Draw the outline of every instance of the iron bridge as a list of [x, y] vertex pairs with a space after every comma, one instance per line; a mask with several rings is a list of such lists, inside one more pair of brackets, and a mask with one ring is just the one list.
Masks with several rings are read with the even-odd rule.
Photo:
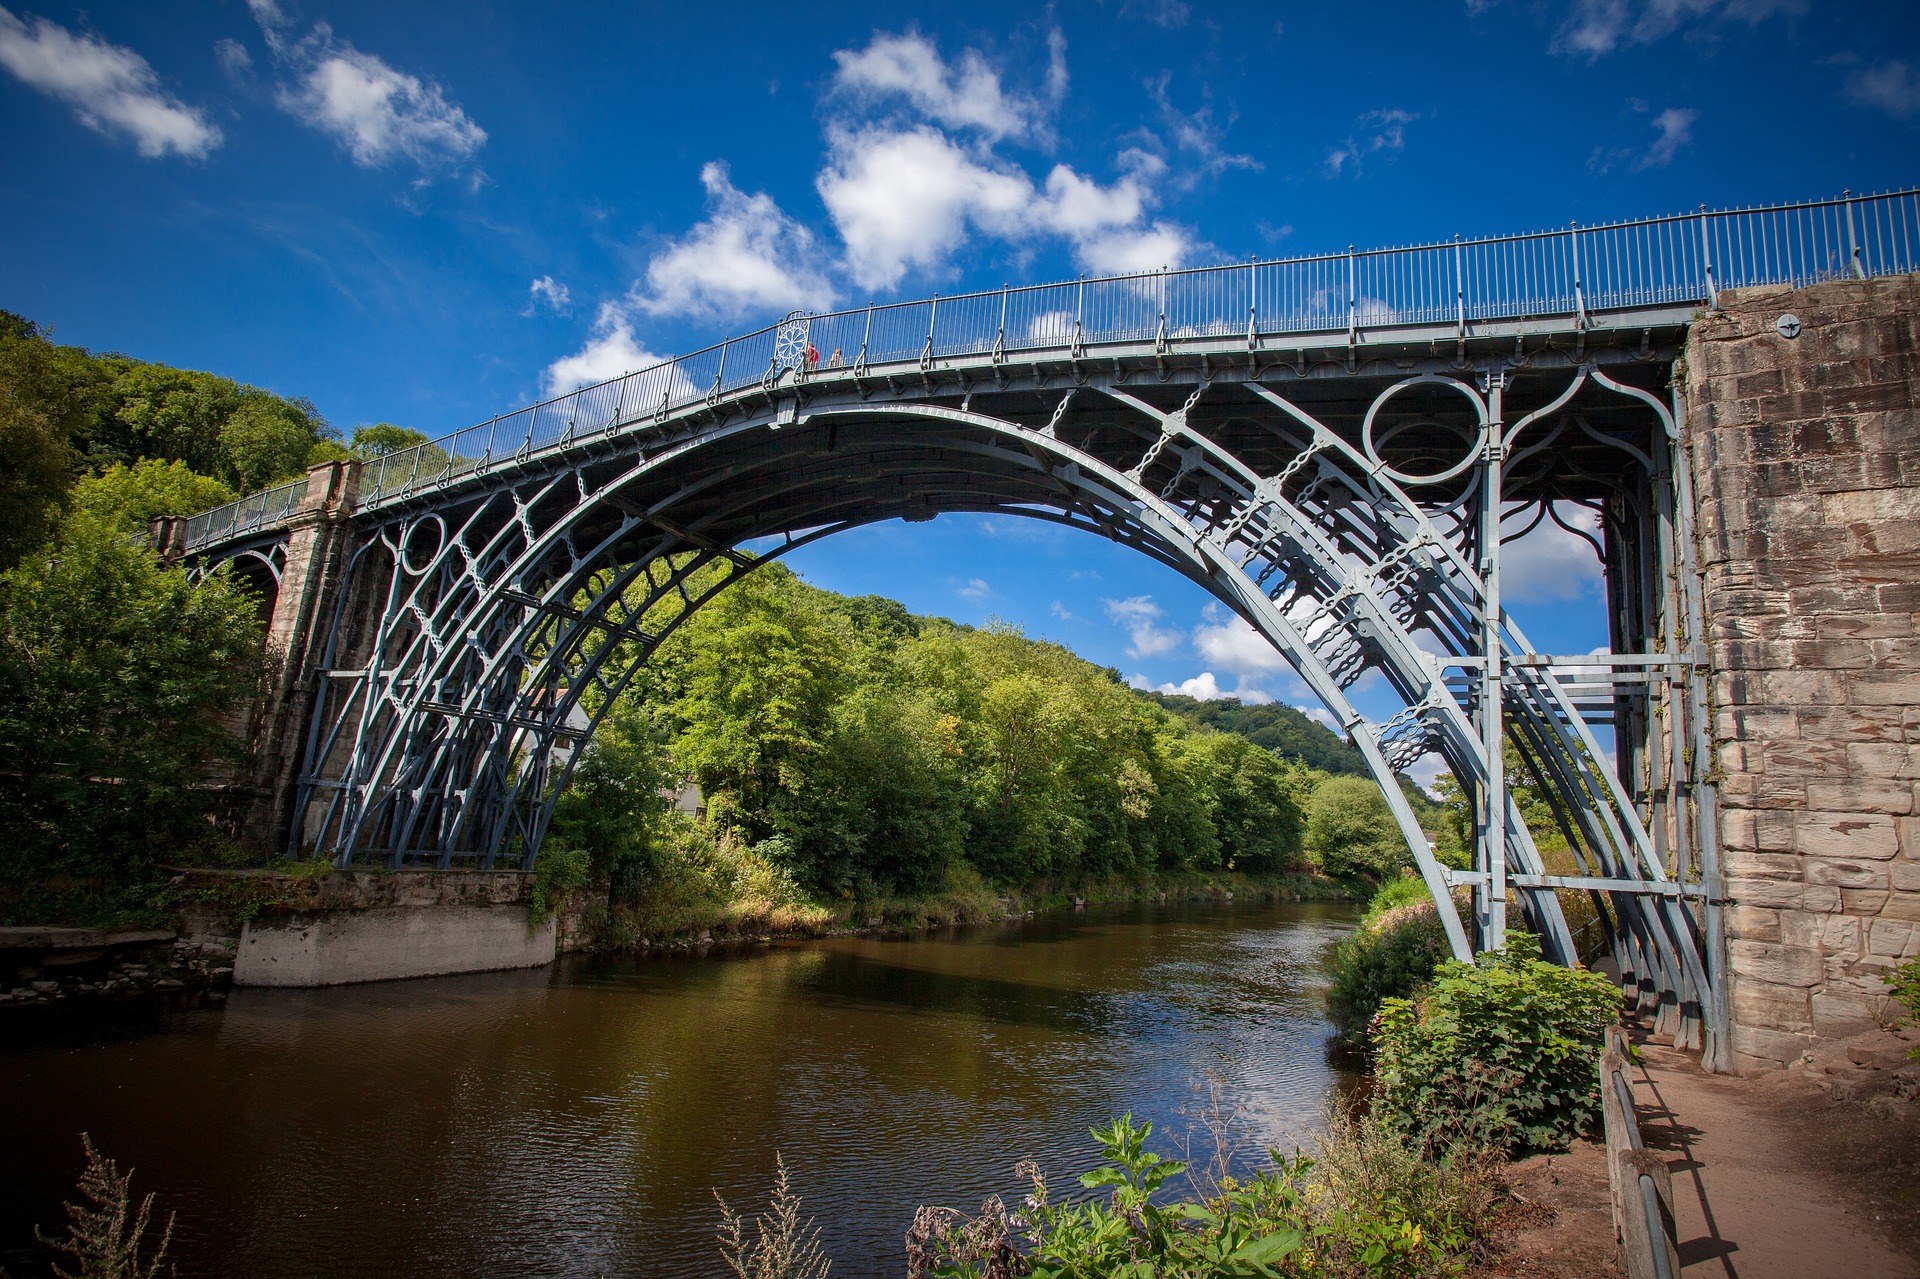
[[[532, 866], [557, 796], [603, 712], [676, 624], [733, 578], [812, 541], [874, 521], [987, 511], [1053, 521], [1124, 543], [1195, 582], [1267, 638], [1333, 714], [1382, 786], [1458, 956], [1501, 944], [1513, 909], [1564, 963], [1608, 948], [1659, 1004], [1666, 1031], [1718, 1059], [1727, 1019], [1699, 587], [1683, 406], [1672, 376], [1691, 319], [1727, 288], [1912, 271], [1920, 262], [1920, 194], [1903, 193], [984, 292], [824, 314], [795, 314], [771, 326], [376, 460], [323, 496], [301, 480], [190, 518], [171, 537], [200, 566], [229, 561], [273, 589], [301, 520], [330, 512], [351, 538], [297, 680], [304, 725], [280, 829], [292, 855], [440, 867]], [[1501, 546], [1547, 520], [1590, 541], [1606, 572], [1611, 653], [1565, 656], [1539, 653], [1501, 602]], [[1436, 752], [1474, 807], [1477, 861], [1464, 872], [1437, 862], [1394, 777]], [[1512, 799], [1503, 747], [1548, 801], [1575, 863], [1550, 870]], [[1370, 677], [1394, 695], [1396, 713], [1369, 719], [1349, 695]], [[1598, 914], [1585, 936], [1569, 928], [1562, 894], [1590, 898]]]

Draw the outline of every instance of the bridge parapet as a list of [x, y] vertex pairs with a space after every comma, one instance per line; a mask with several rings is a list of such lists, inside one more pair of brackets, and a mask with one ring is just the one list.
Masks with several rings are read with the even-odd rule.
[[1915, 367], [1920, 340], [1920, 275], [1823, 283], [1805, 289], [1759, 288], [1721, 295], [1721, 311], [1695, 324], [1687, 348], [1686, 386], [1713, 681], [1713, 739], [1726, 872], [1734, 1065], [1750, 1071], [1792, 1063], [1821, 1039], [1872, 1029], [1885, 1004], [1884, 972], [1920, 952], [1920, 615], [1920, 412], [1916, 412]]
[[[1824, 279], [1894, 274], [1920, 269], [1920, 189], [1867, 196], [1665, 216], [1549, 231], [1036, 285], [801, 316], [513, 412], [369, 463], [361, 490], [366, 507], [413, 499], [422, 492], [649, 421], [660, 423], [732, 400], [825, 376], [906, 375], [952, 361], [979, 361], [988, 377], [995, 366], [1058, 357], [1074, 369], [1107, 361], [1204, 356], [1244, 361], [1251, 376], [1291, 353], [1299, 372], [1330, 359], [1351, 371], [1362, 351], [1446, 353], [1460, 370], [1490, 341], [1501, 340], [1520, 356], [1529, 337], [1565, 346], [1576, 363], [1596, 329], [1640, 334], [1684, 324], [1727, 289], [1764, 284], [1802, 286]], [[301, 480], [192, 516], [175, 536], [186, 554], [289, 522], [301, 502]], [[810, 365], [807, 348], [829, 354]]]

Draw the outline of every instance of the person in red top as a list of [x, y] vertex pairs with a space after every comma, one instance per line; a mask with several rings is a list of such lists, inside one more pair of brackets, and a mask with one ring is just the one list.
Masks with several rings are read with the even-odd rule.
[[818, 350], [809, 340], [805, 350], [805, 358], [808, 371], [818, 368], [820, 357]]

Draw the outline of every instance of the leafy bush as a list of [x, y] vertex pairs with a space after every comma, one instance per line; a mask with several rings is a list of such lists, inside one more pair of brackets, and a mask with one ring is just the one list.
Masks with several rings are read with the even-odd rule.
[[1463, 1251], [1488, 1225], [1500, 1186], [1487, 1161], [1449, 1152], [1431, 1160], [1403, 1135], [1365, 1118], [1336, 1118], [1316, 1154], [1273, 1155], [1273, 1164], [1243, 1181], [1223, 1176], [1202, 1200], [1158, 1204], [1154, 1195], [1187, 1168], [1144, 1149], [1152, 1124], [1133, 1125], [1129, 1114], [1093, 1132], [1107, 1163], [1078, 1179], [1087, 1189], [1111, 1188], [1108, 1202], [1053, 1203], [1044, 1173], [1029, 1160], [1015, 1168], [1032, 1183], [1021, 1210], [1009, 1214], [996, 1196], [971, 1218], [952, 1209], [922, 1208], [908, 1236], [908, 1279], [942, 1276], [993, 1279], [1029, 1274], [1044, 1279], [1104, 1279], [1108, 1276], [1335, 1279], [1365, 1276], [1412, 1277], [1457, 1274]]
[[151, 1255], [142, 1255], [147, 1245], [154, 1197], [151, 1193], [135, 1204], [131, 1187], [132, 1170], [121, 1174], [115, 1162], [98, 1153], [88, 1133], [81, 1133], [87, 1163], [78, 1187], [88, 1204], [65, 1204], [71, 1222], [66, 1237], [57, 1240], [35, 1228], [36, 1239], [78, 1261], [78, 1269], [71, 1272], [54, 1265], [53, 1274], [59, 1279], [158, 1279], [169, 1247], [175, 1220], [170, 1214]]
[[1438, 965], [1450, 955], [1439, 913], [1423, 880], [1404, 878], [1388, 882], [1375, 895], [1359, 930], [1338, 943], [1327, 962], [1331, 983], [1327, 996], [1329, 1014], [1345, 1043], [1363, 1051], [1367, 1046], [1367, 1029], [1386, 998], [1406, 998], [1431, 979]]
[[1481, 955], [1473, 965], [1450, 960], [1440, 966], [1432, 983], [1413, 1000], [1392, 997], [1383, 1002], [1374, 1033], [1379, 1088], [1374, 1101], [1385, 1122], [1430, 1149], [1485, 1144], [1520, 1153], [1562, 1150], [1576, 1137], [1591, 1130], [1601, 1110], [1594, 1062], [1602, 1048], [1604, 1030], [1619, 1014], [1619, 992], [1604, 976], [1541, 961], [1536, 937], [1516, 931], [1502, 950]]
[[[1904, 1004], [1912, 1016], [1920, 1017], [1920, 957], [1895, 967], [1887, 979], [1894, 998]], [[1909, 1051], [1909, 1057], [1920, 1059], [1920, 1047]]]
[[218, 792], [203, 784], [216, 764], [237, 760], [244, 749], [232, 720], [247, 707], [264, 671], [256, 597], [224, 569], [194, 583], [183, 567], [162, 565], [148, 548], [91, 519], [75, 516], [56, 545], [0, 575], [0, 760], [0, 909], [7, 923], [78, 922], [58, 897], [88, 887], [104, 892], [142, 885], [162, 858], [176, 858], [217, 838], [210, 819]]
[[1396, 874], [1401, 868], [1412, 864], [1412, 854], [1381, 790], [1372, 780], [1355, 777], [1332, 777], [1314, 789], [1308, 808], [1304, 849], [1326, 874], [1337, 878], [1360, 878], [1376, 881]]

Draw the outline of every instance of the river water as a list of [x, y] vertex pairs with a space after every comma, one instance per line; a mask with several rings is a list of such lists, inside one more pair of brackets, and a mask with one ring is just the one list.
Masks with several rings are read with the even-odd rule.
[[1210, 1090], [1235, 1110], [1250, 1153], [1310, 1136], [1344, 1077], [1328, 1060], [1320, 962], [1357, 916], [1345, 905], [1108, 907], [903, 939], [859, 937], [769, 945], [702, 957], [569, 962], [554, 969], [307, 991], [235, 991], [226, 1003], [114, 1025], [0, 1025], [0, 1260], [18, 1275], [38, 1273], [31, 1224], [63, 1225], [84, 1130], [178, 1218], [174, 1255], [189, 1276], [724, 1276], [714, 1245], [715, 1188], [738, 1208], [764, 1208], [779, 1151], [841, 1277], [901, 1274], [903, 1233], [919, 1203], [975, 1207], [986, 1193], [1016, 1193], [1011, 1164], [1035, 1156], [1059, 1188], [1094, 1163], [1087, 1127], [1125, 1111], [1156, 1120], [1154, 1146], [1195, 1127]]

